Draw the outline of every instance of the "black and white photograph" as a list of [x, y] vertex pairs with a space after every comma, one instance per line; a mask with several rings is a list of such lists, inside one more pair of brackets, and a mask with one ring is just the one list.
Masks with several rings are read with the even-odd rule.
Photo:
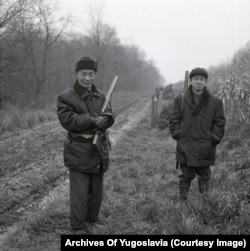
[[0, 0], [0, 251], [51, 251], [114, 247], [131, 249], [152, 247], [169, 248], [199, 247], [204, 248], [248, 248], [250, 232], [250, 0], [30, 0]]

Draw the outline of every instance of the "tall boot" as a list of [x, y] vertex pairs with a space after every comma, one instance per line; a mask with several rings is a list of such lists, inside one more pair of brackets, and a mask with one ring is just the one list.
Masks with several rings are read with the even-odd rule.
[[186, 201], [188, 197], [189, 192], [191, 183], [191, 180], [187, 179], [180, 179], [179, 184], [179, 190], [180, 200], [182, 201]]
[[208, 192], [209, 188], [209, 179], [206, 179], [198, 178], [199, 190], [200, 193]]

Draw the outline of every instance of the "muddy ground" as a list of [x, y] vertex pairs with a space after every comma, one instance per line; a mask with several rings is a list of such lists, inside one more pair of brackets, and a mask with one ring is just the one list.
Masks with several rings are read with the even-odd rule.
[[[1, 200], [0, 207], [0, 243], [4, 243], [8, 236], [16, 231], [18, 226], [18, 222], [24, 221], [29, 215], [38, 210], [42, 210], [65, 190], [65, 186], [68, 190], [68, 171], [63, 164], [63, 143], [66, 137], [66, 132], [57, 121], [52, 122], [40, 125], [35, 128], [23, 131], [6, 136], [1, 136], [0, 141], [0, 196]], [[121, 109], [121, 113], [116, 117], [116, 121], [110, 130], [110, 135], [113, 148], [122, 135], [122, 133], [136, 125], [144, 116], [147, 109], [149, 109], [150, 101], [147, 97], [132, 103], [124, 109]]]

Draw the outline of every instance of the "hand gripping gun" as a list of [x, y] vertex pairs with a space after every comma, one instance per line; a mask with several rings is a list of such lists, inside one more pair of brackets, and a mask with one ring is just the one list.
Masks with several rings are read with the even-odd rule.
[[[111, 97], [112, 93], [117, 81], [118, 77], [119, 76], [115, 76], [111, 85], [106, 95], [105, 100], [101, 109], [101, 113], [103, 113], [106, 109]], [[96, 132], [93, 140], [92, 145], [96, 146], [100, 153], [100, 146], [101, 142], [99, 133], [97, 132]]]

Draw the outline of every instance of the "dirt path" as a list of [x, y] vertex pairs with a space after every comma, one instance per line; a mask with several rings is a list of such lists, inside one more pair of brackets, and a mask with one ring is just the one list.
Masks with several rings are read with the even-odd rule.
[[[0, 139], [0, 196], [1, 200], [0, 209], [0, 243], [3, 243], [6, 238], [17, 230], [18, 222], [22, 221], [31, 214], [40, 210], [44, 210], [54, 199], [63, 194], [68, 187], [68, 171], [63, 165], [63, 142], [66, 136], [66, 132], [57, 121], [41, 125], [31, 130], [27, 130], [17, 135], [7, 138]], [[137, 124], [144, 117], [146, 112], [150, 105], [149, 98], [144, 98], [135, 103], [116, 118], [116, 121], [110, 130], [110, 135], [113, 148], [119, 140], [122, 134]]]

